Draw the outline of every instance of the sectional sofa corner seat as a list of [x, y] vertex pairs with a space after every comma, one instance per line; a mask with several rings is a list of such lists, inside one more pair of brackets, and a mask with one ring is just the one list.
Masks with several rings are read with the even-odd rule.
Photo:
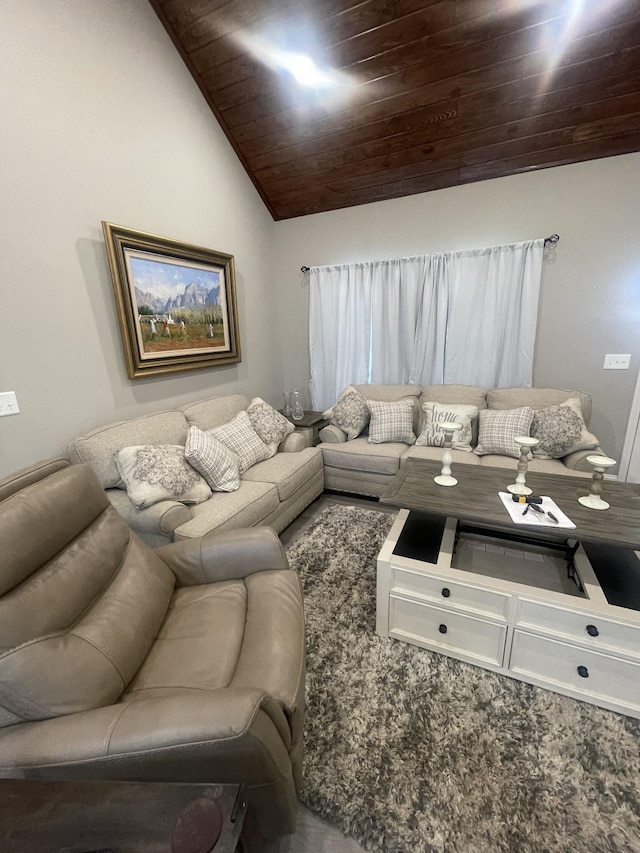
[[73, 463], [88, 463], [96, 473], [113, 506], [148, 545], [155, 547], [175, 541], [200, 537], [212, 529], [217, 531], [268, 524], [279, 532], [300, 514], [324, 489], [323, 459], [320, 449], [306, 447], [304, 437], [294, 432], [285, 437], [274, 456], [254, 465], [241, 476], [240, 488], [233, 492], [215, 492], [201, 504], [188, 505], [172, 500], [161, 501], [144, 509], [137, 509], [121, 485], [113, 454], [123, 447], [147, 444], [159, 445], [170, 444], [184, 445], [189, 427], [194, 424], [204, 430], [210, 430], [229, 422], [250, 405], [245, 395], [233, 394], [195, 402], [179, 409], [154, 413], [131, 420], [106, 425], [78, 437], [69, 446], [69, 457]]
[[[319, 432], [324, 463], [326, 489], [378, 498], [388, 486], [404, 460], [414, 457], [441, 461], [442, 447], [418, 446], [395, 442], [379, 444], [369, 443], [366, 431], [355, 439], [348, 440], [345, 432], [331, 423]], [[481, 409], [505, 410], [528, 406], [535, 410], [557, 405], [572, 397], [580, 398], [584, 421], [588, 428], [592, 409], [591, 396], [585, 392], [551, 388], [505, 388], [488, 390], [480, 387], [454, 384], [425, 386], [398, 384], [355, 384], [355, 388], [368, 399], [390, 402], [412, 398], [416, 399], [414, 430], [416, 437], [420, 432], [423, 403], [430, 401], [445, 404], [469, 404]], [[559, 474], [591, 476], [592, 469], [585, 459], [589, 454], [603, 454], [600, 447], [587, 450], [580, 450], [561, 459], [531, 459], [528, 470]], [[480, 456], [472, 452], [452, 450], [453, 465], [484, 465], [516, 469], [518, 462], [516, 458], [491, 454]]]

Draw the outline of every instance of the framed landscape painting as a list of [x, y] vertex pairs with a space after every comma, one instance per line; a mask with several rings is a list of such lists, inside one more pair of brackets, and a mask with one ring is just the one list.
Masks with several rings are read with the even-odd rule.
[[103, 221], [102, 224], [115, 296], [128, 376], [134, 378], [240, 362], [241, 356], [238, 328], [234, 260], [232, 255], [141, 232]]

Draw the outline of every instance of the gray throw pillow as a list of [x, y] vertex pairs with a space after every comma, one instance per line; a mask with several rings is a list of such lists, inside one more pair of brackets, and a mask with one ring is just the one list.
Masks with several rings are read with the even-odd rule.
[[211, 495], [211, 490], [200, 474], [188, 464], [184, 457], [184, 448], [180, 445], [141, 445], [122, 448], [115, 453], [114, 460], [129, 497], [138, 509], [143, 509], [163, 500], [173, 500], [188, 504], [199, 503], [208, 499]]
[[344, 389], [335, 405], [330, 409], [323, 413], [323, 417], [328, 418], [331, 424], [337, 426], [347, 434], [347, 440], [352, 440], [362, 433], [369, 422], [370, 414], [366, 398], [350, 384]]
[[533, 457], [541, 459], [549, 459], [560, 458], [579, 450], [593, 449], [598, 446], [598, 438], [587, 430], [582, 413], [582, 408], [579, 398], [569, 398], [562, 404], [548, 407], [534, 412], [531, 435], [539, 440], [539, 444], [533, 449]]
[[295, 430], [295, 426], [272, 406], [259, 397], [252, 399], [247, 411], [251, 425], [262, 441], [268, 446], [271, 457], [276, 454], [278, 447], [285, 437]]

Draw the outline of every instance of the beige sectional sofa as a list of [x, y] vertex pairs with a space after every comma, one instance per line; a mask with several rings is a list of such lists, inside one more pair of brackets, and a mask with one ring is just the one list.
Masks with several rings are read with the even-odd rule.
[[278, 533], [301, 513], [324, 489], [322, 452], [317, 448], [309, 448], [301, 435], [294, 433], [285, 436], [274, 456], [254, 465], [241, 475], [239, 489], [228, 492], [214, 492], [203, 502], [189, 505], [175, 500], [162, 500], [143, 509], [136, 508], [124, 488], [114, 458], [115, 453], [125, 447], [141, 445], [185, 445], [189, 427], [194, 424], [204, 431], [223, 426], [249, 407], [249, 401], [244, 395], [234, 394], [207, 399], [188, 405], [180, 409], [155, 413], [132, 420], [106, 425], [78, 437], [69, 445], [69, 458], [76, 463], [88, 463], [97, 475], [112, 504], [146, 543], [154, 547], [174, 541], [199, 537], [211, 530], [222, 530], [259, 525], [271, 525]]
[[[347, 441], [347, 432], [332, 423], [320, 431], [320, 448], [323, 454], [326, 489], [369, 496], [380, 496], [399, 469], [404, 459], [411, 457], [442, 460], [442, 447], [409, 445], [401, 442], [369, 443], [367, 432]], [[584, 421], [587, 427], [591, 416], [591, 396], [585, 392], [550, 388], [532, 388], [486, 389], [474, 386], [456, 385], [436, 385], [432, 386], [360, 384], [351, 386], [368, 400], [391, 402], [405, 399], [414, 400], [414, 434], [419, 435], [424, 415], [422, 406], [426, 401], [447, 404], [465, 404], [475, 406], [480, 410], [510, 410], [525, 406], [538, 410], [562, 404], [569, 398], [579, 398]], [[604, 453], [597, 445], [557, 459], [533, 459], [528, 463], [531, 471], [590, 476], [592, 469], [586, 461], [587, 455]], [[512, 457], [493, 454], [480, 456], [473, 452], [452, 450], [453, 465], [487, 465], [516, 469], [518, 460]], [[477, 443], [477, 424], [475, 424], [472, 445]]]

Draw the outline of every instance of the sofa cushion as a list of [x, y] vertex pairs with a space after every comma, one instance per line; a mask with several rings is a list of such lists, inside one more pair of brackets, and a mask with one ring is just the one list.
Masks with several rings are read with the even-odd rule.
[[453, 434], [452, 448], [469, 452], [472, 448], [473, 430], [472, 425], [473, 421], [478, 415], [478, 408], [472, 405], [460, 404], [445, 404], [429, 401], [422, 404], [424, 416], [422, 429], [416, 441], [416, 445], [444, 447], [445, 435], [441, 426], [442, 422], [453, 423], [460, 423], [463, 427]]
[[487, 394], [487, 409], [512, 409], [524, 406], [529, 406], [534, 409], [539, 409], [562, 404], [567, 398], [576, 397], [580, 399], [583, 418], [587, 426], [590, 422], [592, 407], [592, 398], [588, 393], [577, 390], [567, 390], [551, 388], [525, 388], [520, 387], [506, 389], [502, 388], [489, 390]]
[[338, 427], [346, 433], [348, 440], [352, 440], [362, 433], [369, 422], [370, 414], [365, 397], [350, 384], [344, 389], [335, 405], [323, 413], [323, 417], [328, 418], [332, 424]]
[[[528, 466], [528, 471], [535, 473], [541, 473], [574, 475], [577, 473], [570, 470], [559, 460], [552, 459], [546, 460], [530, 459]], [[505, 481], [505, 485], [515, 482], [514, 481], [517, 470], [518, 460], [502, 455], [495, 455], [489, 454], [479, 458], [479, 462], [484, 466], [508, 469], [513, 473]]]
[[274, 484], [277, 488], [280, 501], [288, 500], [294, 493], [313, 477], [323, 466], [323, 458], [320, 449], [316, 447], [310, 447], [295, 453], [279, 453], [275, 456], [257, 464], [243, 474], [243, 480], [254, 482], [265, 482]]
[[192, 507], [193, 518], [175, 529], [174, 540], [200, 537], [211, 530], [221, 530], [242, 527], [249, 527], [262, 523], [264, 518], [279, 507], [278, 490], [272, 483], [253, 482], [242, 479], [238, 491], [225, 493], [215, 491], [207, 501]]
[[413, 429], [413, 415], [416, 399], [412, 398], [390, 402], [385, 402], [369, 400], [367, 402], [371, 417], [369, 428], [368, 442], [373, 443], [402, 442], [409, 445], [414, 444], [416, 439]]
[[130, 684], [125, 698], [133, 698], [141, 692], [168, 688], [177, 689], [215, 690], [226, 687], [232, 679], [242, 646], [247, 604], [246, 586], [243, 580], [229, 580], [216, 583], [180, 588], [175, 591], [163, 625], [146, 659]]
[[141, 510], [163, 500], [173, 500], [190, 504], [196, 504], [206, 500], [211, 495], [211, 490], [203, 478], [184, 458], [184, 447], [180, 445], [140, 445], [122, 448], [115, 455], [116, 466], [132, 503]]
[[531, 436], [539, 440], [540, 444], [533, 448], [533, 456], [540, 459], [557, 459], [580, 450], [592, 449], [598, 446], [598, 439], [587, 430], [582, 414], [580, 398], [574, 397], [566, 400], [561, 404], [537, 410], [534, 414], [531, 430]]
[[194, 424], [205, 430], [209, 430], [227, 423], [233, 419], [239, 412], [247, 409], [249, 401], [246, 396], [239, 394], [231, 394], [217, 397], [213, 397], [190, 404], [181, 409], [189, 426]]
[[[422, 445], [418, 446], [417, 444], [406, 449], [403, 458], [415, 458], [431, 460], [442, 462], [443, 448]], [[452, 449], [452, 463], [455, 467], [457, 463], [476, 465], [481, 463], [482, 458], [468, 451]]]
[[240, 411], [233, 420], [208, 432], [222, 442], [232, 451], [236, 454], [239, 460], [239, 470], [241, 475], [253, 465], [269, 457], [270, 453], [269, 448], [260, 438], [252, 426], [247, 411]]
[[295, 430], [295, 426], [272, 406], [259, 397], [255, 397], [250, 403], [247, 412], [252, 426], [260, 438], [267, 446], [271, 456], [276, 454], [279, 446], [284, 439]]
[[442, 385], [435, 385], [423, 386], [421, 390], [420, 403], [432, 401], [444, 404], [463, 404], [476, 406], [479, 409], [487, 408], [487, 390], [481, 387], [456, 384], [446, 384]]
[[352, 441], [339, 444], [323, 444], [321, 448], [325, 466], [329, 466], [338, 469], [345, 469], [382, 474], [394, 475], [399, 470], [400, 460], [407, 450], [407, 445], [402, 443], [373, 444], [368, 442], [367, 437], [360, 436]]
[[520, 454], [519, 448], [515, 441], [515, 437], [529, 436], [533, 414], [533, 410], [526, 406], [516, 409], [502, 411], [480, 410], [479, 415], [479, 429], [478, 444], [474, 451], [477, 455], [498, 454], [518, 458]]
[[184, 453], [186, 461], [197, 471], [202, 475], [212, 490], [217, 491], [228, 492], [237, 490], [240, 484], [239, 461], [238, 456], [211, 434], [192, 424], [189, 428]]
[[153, 444], [185, 444], [188, 425], [185, 417], [181, 411], [168, 411], [153, 414], [128, 421], [109, 424], [82, 435], [69, 445], [70, 458], [74, 462], [84, 462], [90, 465], [98, 477], [103, 488], [123, 487], [115, 462], [114, 455], [121, 448], [134, 445]]

